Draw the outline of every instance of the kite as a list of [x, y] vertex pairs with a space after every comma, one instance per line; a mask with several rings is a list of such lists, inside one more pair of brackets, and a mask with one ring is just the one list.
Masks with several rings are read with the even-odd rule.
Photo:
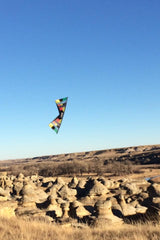
[[67, 103], [68, 97], [65, 98], [57, 99], [55, 102], [57, 106], [59, 113], [59, 114], [49, 125], [49, 127], [53, 129], [57, 134], [58, 132], [62, 122], [63, 118]]

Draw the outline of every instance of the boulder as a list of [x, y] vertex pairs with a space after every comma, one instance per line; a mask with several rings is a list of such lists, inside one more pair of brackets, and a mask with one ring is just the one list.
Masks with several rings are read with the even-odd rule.
[[142, 179], [138, 181], [134, 181], [134, 182], [138, 188], [145, 192], [146, 191], [148, 190], [148, 187], [152, 184], [150, 183], [146, 180], [144, 179]]
[[140, 213], [141, 214], [147, 213], [146, 212], [148, 208], [139, 204], [138, 203], [135, 207], [136, 211], [136, 214]]
[[9, 218], [15, 217], [15, 210], [17, 207], [17, 202], [13, 201], [4, 201], [6, 202], [1, 202], [0, 205], [0, 217]]
[[5, 179], [7, 175], [7, 172], [3, 171], [4, 172], [0, 172], [0, 180], [1, 178]]
[[23, 186], [23, 181], [19, 181], [15, 180], [13, 183], [13, 191], [15, 195], [19, 196], [21, 193]]
[[152, 202], [153, 206], [159, 209], [160, 211], [160, 197], [153, 197]]
[[150, 182], [153, 183], [160, 183], [160, 175], [153, 177], [150, 178]]
[[17, 181], [22, 182], [23, 182], [25, 178], [23, 174], [21, 173], [19, 173], [17, 177]]
[[107, 194], [109, 191], [107, 188], [108, 187], [106, 187], [100, 182], [96, 180], [93, 180], [93, 185], [89, 191], [88, 196], [93, 196], [91, 197], [95, 196], [99, 196]]
[[127, 188], [127, 193], [131, 195], [138, 194], [142, 191], [136, 184], [137, 183], [129, 182], [124, 184], [123, 185], [123, 186], [126, 190]]
[[79, 181], [78, 180], [76, 177], [73, 177], [71, 181], [68, 185], [69, 188], [76, 188], [77, 186]]
[[26, 184], [23, 186], [22, 193], [22, 205], [24, 206], [33, 205], [31, 204], [35, 205], [35, 203], [41, 203], [47, 200], [48, 196], [41, 188], [38, 188], [31, 184]]
[[114, 189], [118, 189], [120, 185], [120, 182], [109, 179], [107, 180], [106, 180], [104, 184], [107, 188], [111, 190]]
[[30, 217], [30, 219], [33, 219], [34, 216], [43, 216], [41, 215], [45, 216], [46, 215], [45, 211], [43, 211], [39, 209], [31, 207], [28, 207], [30, 206], [23, 208], [25, 207], [19, 206], [20, 207], [16, 208], [15, 212], [16, 216], [21, 217], [25, 217], [26, 220], [26, 217]]
[[69, 209], [70, 205], [69, 201], [65, 201], [65, 202], [61, 204], [62, 214], [61, 218], [58, 220], [63, 221], [69, 221], [69, 213], [70, 207]]
[[134, 206], [130, 204], [127, 204], [125, 200], [124, 195], [120, 195], [119, 198], [119, 204], [121, 208], [121, 213], [122, 211], [123, 216], [127, 216], [134, 215], [136, 214], [136, 210]]
[[48, 183], [48, 185], [46, 191], [48, 193], [51, 195], [54, 191], [54, 194], [56, 192], [60, 189], [65, 185], [65, 183], [62, 178], [58, 177], [57, 177], [55, 181], [53, 182]]
[[54, 183], [56, 185], [61, 187], [61, 186], [65, 185], [65, 183], [61, 177], [57, 177]]
[[160, 184], [156, 183], [152, 184], [152, 186], [155, 192], [158, 197], [160, 196]]
[[80, 181], [79, 179], [77, 186], [78, 188], [82, 188], [83, 189], [84, 188], [86, 184], [86, 180], [82, 179]]
[[30, 175], [30, 180], [33, 182], [38, 182], [39, 180], [38, 175], [36, 174], [31, 176]]
[[0, 172], [0, 187], [4, 188], [5, 186], [5, 181], [7, 176], [7, 172]]
[[149, 198], [149, 193], [147, 192], [141, 192], [139, 195], [139, 197], [143, 200]]
[[86, 209], [81, 202], [80, 202], [76, 200], [75, 201], [71, 203], [71, 215], [75, 218], [79, 218], [81, 219], [86, 216], [90, 216], [92, 214], [87, 210]]
[[4, 189], [0, 187], [0, 197], [5, 197], [10, 198], [10, 195], [8, 190], [6, 189], [5, 191]]
[[75, 189], [71, 189], [67, 187], [69, 186], [65, 185], [63, 186], [62, 186], [58, 192], [58, 194], [62, 199], [67, 200], [75, 200], [75, 197], [77, 193], [77, 190]]
[[121, 212], [121, 208], [116, 198], [115, 197], [111, 197], [110, 200], [111, 200], [112, 208], [113, 211], [117, 213], [114, 215], [118, 216], [122, 216]]
[[52, 216], [54, 211], [56, 217], [61, 217], [62, 215], [62, 210], [59, 203], [58, 202], [54, 197], [50, 196], [49, 195], [48, 201], [49, 199], [49, 204], [47, 210], [47, 212], [50, 212], [50, 215], [52, 211]]
[[5, 190], [7, 188], [11, 188], [12, 190], [13, 186], [13, 182], [11, 178], [7, 177], [5, 180], [4, 184], [5, 186]]
[[94, 222], [94, 225], [99, 226], [103, 226], [105, 224], [122, 224], [123, 222], [124, 221], [120, 218], [114, 215], [111, 209], [112, 205], [112, 203], [110, 199], [108, 199], [104, 201], [98, 200], [95, 205], [96, 214], [96, 218]]

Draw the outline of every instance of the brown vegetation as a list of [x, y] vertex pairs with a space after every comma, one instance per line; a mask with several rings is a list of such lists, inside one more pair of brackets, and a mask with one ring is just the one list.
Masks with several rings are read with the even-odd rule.
[[160, 240], [160, 229], [158, 225], [151, 225], [146, 224], [142, 225], [128, 225], [116, 226], [116, 228], [111, 226], [107, 226], [103, 225], [103, 227], [96, 228], [92, 228], [86, 227], [82, 228], [69, 226], [59, 226], [38, 221], [28, 221], [16, 219], [10, 219], [10, 220], [0, 218], [0, 240], [38, 240], [76, 240], [74, 239], [81, 240], [85, 239], [90, 240]]
[[26, 176], [37, 174], [47, 177], [52, 176], [67, 176], [76, 175], [78, 176], [94, 174], [94, 175], [121, 176], [137, 173], [143, 172], [145, 168], [149, 169], [152, 163], [150, 171], [156, 166], [160, 163], [160, 145], [149, 146], [144, 146], [134, 147], [115, 149], [103, 150], [87, 152], [66, 154], [54, 155], [49, 156], [37, 157], [29, 159], [15, 160], [4, 161], [0, 161], [0, 171], [6, 171], [13, 175], [17, 175], [21, 172]]
[[[91, 240], [115, 240], [119, 239], [128, 240], [156, 240], [160, 239], [159, 221], [160, 215], [160, 183], [159, 178], [151, 179], [150, 183], [145, 180], [146, 177], [151, 177], [160, 174], [160, 145], [155, 146], [146, 146], [116, 149], [95, 151], [82, 153], [65, 154], [10, 161], [0, 161], [0, 207], [0, 239], [11, 240], [30, 240], [35, 239], [52, 240], [57, 239], [62, 240], [75, 239], [80, 240], [84, 239]], [[71, 177], [76, 176], [71, 181]], [[51, 178], [55, 176], [59, 178]], [[9, 219], [5, 219], [8, 215]]]
[[17, 165], [13, 165], [8, 168], [7, 171], [8, 172], [13, 175], [19, 175], [17, 174], [22, 173], [26, 176], [30, 176], [36, 174], [38, 174], [45, 177], [64, 176], [70, 176], [74, 175], [81, 176], [84, 174], [92, 174], [90, 173], [97, 175], [105, 175], [105, 173], [109, 173], [114, 176], [121, 176], [130, 174], [136, 172], [137, 170], [136, 166], [131, 163], [130, 161], [120, 162], [115, 162], [104, 165], [104, 163], [98, 160], [97, 161], [89, 162], [89, 163], [74, 161], [70, 162], [58, 163], [41, 163], [37, 164]]

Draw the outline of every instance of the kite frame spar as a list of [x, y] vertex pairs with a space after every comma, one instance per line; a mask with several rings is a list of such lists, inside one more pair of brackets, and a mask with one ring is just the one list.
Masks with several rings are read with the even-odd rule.
[[63, 98], [55, 100], [55, 102], [57, 106], [59, 113], [59, 114], [49, 125], [49, 127], [53, 129], [57, 134], [58, 132], [60, 127], [64, 116], [64, 114], [66, 107], [68, 99], [68, 97], [64, 97], [66, 98]]

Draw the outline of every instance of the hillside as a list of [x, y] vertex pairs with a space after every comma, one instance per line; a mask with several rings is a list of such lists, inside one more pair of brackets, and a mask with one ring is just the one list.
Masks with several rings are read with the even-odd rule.
[[141, 146], [115, 149], [101, 150], [79, 153], [73, 153], [14, 160], [4, 161], [0, 162], [0, 219], [1, 239], [58, 239], [62, 240], [75, 239], [95, 239], [153, 239], [158, 240], [160, 235], [159, 227], [160, 221], [160, 177], [153, 177], [160, 174], [160, 145], [152, 146]]
[[[102, 174], [106, 174], [110, 172], [115, 175], [123, 175], [133, 173], [137, 171], [137, 167], [143, 170], [147, 168], [158, 169], [159, 174], [159, 170], [160, 158], [160, 145], [147, 145], [145, 146], [137, 146], [122, 148], [100, 150], [84, 152], [60, 154], [56, 155], [40, 156], [32, 158], [18, 159], [12, 160], [0, 161], [0, 171], [6, 171], [12, 173], [17, 174], [21, 172], [26, 175], [29, 175], [37, 173], [42, 175], [49, 176], [72, 174], [89, 174], [93, 173]], [[113, 170], [117, 169], [118, 173], [114, 174]]]

